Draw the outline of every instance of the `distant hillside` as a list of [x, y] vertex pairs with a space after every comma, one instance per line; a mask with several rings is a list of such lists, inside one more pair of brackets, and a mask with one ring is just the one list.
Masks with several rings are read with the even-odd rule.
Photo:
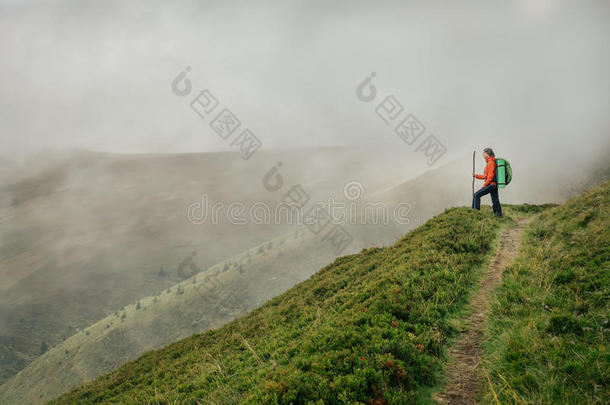
[[[27, 366], [0, 388], [0, 400], [7, 403], [18, 403], [26, 398], [31, 403], [44, 402], [86, 381], [113, 370], [149, 350], [158, 348], [197, 332], [220, 326], [267, 301], [308, 277], [337, 256], [330, 244], [308, 230], [304, 225], [296, 230], [246, 250], [208, 268], [200, 268], [200, 257], [206, 253], [207, 247], [203, 243], [191, 245], [192, 251], [180, 259], [187, 264], [182, 271], [188, 278], [158, 293], [137, 300], [79, 331], [46, 352]], [[354, 246], [364, 247], [394, 241], [407, 230], [416, 226], [415, 221], [406, 224], [386, 223], [363, 225], [345, 225], [354, 239], [347, 251], [354, 251]], [[176, 260], [175, 265], [166, 270], [176, 273], [181, 261]], [[219, 288], [215, 288], [208, 278], [218, 279]], [[240, 301], [227, 300], [229, 293]]]
[[[211, 205], [219, 201], [226, 207], [235, 201], [247, 207], [255, 203], [276, 204], [293, 184], [305, 184], [312, 198], [323, 199], [342, 194], [346, 178], [357, 179], [369, 190], [375, 190], [398, 178], [403, 178], [418, 161], [406, 162], [398, 151], [381, 159], [355, 148], [310, 148], [297, 150], [261, 151], [249, 161], [243, 161], [237, 152], [164, 155], [111, 154], [83, 151], [48, 156], [48, 162], [38, 162], [45, 157], [41, 152], [36, 162], [26, 161], [27, 165], [11, 167], [11, 176], [0, 178], [0, 345], [0, 385], [46, 351], [89, 326], [139, 299], [158, 293], [182, 280], [175, 269], [192, 251], [198, 251], [196, 265], [203, 270], [296, 229], [289, 224], [247, 225], [231, 224], [223, 214], [217, 224], [194, 225], [188, 221], [186, 213], [188, 205], [201, 200], [205, 193]], [[263, 187], [262, 178], [277, 161], [283, 161], [282, 174], [286, 183], [284, 190], [272, 193]], [[387, 173], [384, 177], [371, 171], [371, 166]]]

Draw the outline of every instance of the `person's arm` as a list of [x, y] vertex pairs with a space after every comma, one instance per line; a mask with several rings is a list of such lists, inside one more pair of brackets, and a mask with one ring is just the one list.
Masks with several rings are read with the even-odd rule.
[[493, 180], [495, 176], [495, 168], [496, 164], [494, 160], [492, 159], [491, 158], [488, 164], [485, 169], [485, 173], [486, 177], [484, 177], [485, 181], [482, 187], [485, 187], [490, 184]]
[[486, 179], [487, 175], [487, 169], [488, 171], [487, 165], [484, 170], [484, 174], [480, 175], [478, 174], [474, 174], [473, 172], [473, 176], [478, 179], [482, 179], [480, 180]]

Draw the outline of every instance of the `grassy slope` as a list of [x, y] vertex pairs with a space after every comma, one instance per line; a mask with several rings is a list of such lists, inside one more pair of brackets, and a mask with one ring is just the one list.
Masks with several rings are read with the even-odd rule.
[[327, 403], [404, 403], [426, 398], [426, 388], [437, 384], [450, 339], [456, 332], [449, 317], [461, 309], [478, 275], [478, 270], [493, 249], [493, 242], [501, 227], [510, 223], [510, 218], [500, 221], [492, 217], [486, 206], [482, 213], [465, 208], [451, 209], [438, 216], [389, 247], [368, 249], [358, 254], [341, 257], [308, 279], [250, 313], [218, 329], [195, 335], [159, 350], [148, 352], [139, 359], [61, 397], [56, 403], [104, 402], [109, 401], [163, 403], [169, 401], [196, 401], [219, 403], [287, 403], [297, 400], [303, 403], [322, 400]]
[[574, 198], [564, 205], [545, 212], [531, 224], [525, 236], [522, 251], [513, 265], [506, 270], [490, 318], [490, 340], [485, 366], [488, 382], [484, 402], [503, 403], [610, 403], [610, 354], [608, 348], [610, 333], [609, 315], [610, 277], [610, 221], [608, 207], [610, 200], [610, 183], [606, 183], [585, 194]]
[[[25, 401], [31, 404], [45, 403], [55, 397], [99, 376], [110, 372], [125, 363], [135, 359], [147, 351], [160, 348], [192, 334], [218, 327], [257, 307], [303, 280], [337, 257], [332, 245], [303, 226], [294, 232], [264, 243], [206, 269], [197, 274], [157, 294], [142, 298], [107, 316], [90, 326], [81, 330], [52, 348], [28, 365], [0, 388], [0, 403], [19, 404]], [[373, 241], [387, 240], [389, 236], [405, 234], [401, 227], [389, 225], [349, 227], [355, 246], [371, 246]], [[239, 302], [226, 299], [228, 291], [240, 291]], [[193, 251], [205, 252], [205, 243], [200, 246], [191, 246]], [[211, 288], [215, 285], [208, 278], [218, 281], [222, 288]], [[193, 269], [187, 267], [183, 272], [187, 276], [193, 273]], [[219, 301], [222, 305], [210, 305]]]
[[[198, 251], [197, 264], [206, 268], [254, 246], [280, 236], [295, 228], [286, 224], [242, 225], [231, 224], [226, 217], [227, 203], [238, 202], [246, 205], [264, 202], [273, 207], [293, 184], [304, 184], [313, 201], [341, 195], [348, 173], [372, 191], [420, 167], [425, 167], [423, 154], [419, 153], [408, 159], [398, 150], [375, 154], [363, 148], [318, 147], [259, 151], [256, 159], [244, 161], [238, 151], [228, 152], [184, 154], [112, 154], [82, 151], [53, 154], [42, 153], [22, 166], [15, 164], [9, 177], [2, 170], [0, 179], [0, 385], [41, 356], [43, 347], [55, 347], [77, 332], [136, 300], [161, 291], [181, 281], [173, 269], [193, 250]], [[218, 224], [212, 225], [212, 213], [205, 224], [195, 226], [186, 220], [186, 206], [201, 201], [204, 194], [209, 198], [210, 207], [216, 202], [225, 202], [224, 209], [220, 208]], [[261, 178], [278, 161], [291, 162], [281, 168], [285, 187], [272, 194], [262, 186]], [[159, 275], [160, 266], [165, 267], [165, 275]], [[322, 264], [309, 269], [316, 271]]]
[[[197, 332], [220, 326], [286, 290], [295, 283], [294, 278], [297, 273], [302, 275], [299, 281], [335, 257], [332, 248], [304, 230], [266, 243], [211, 267], [156, 295], [143, 298], [113, 314], [82, 330], [48, 351], [30, 364], [0, 388], [0, 403], [15, 404], [25, 401], [32, 404], [45, 402], [97, 376], [110, 372], [128, 361], [135, 359], [148, 350], [159, 348]], [[223, 299], [230, 290], [247, 291], [239, 296], [239, 303]], [[211, 290], [210, 279], [216, 280], [222, 287]], [[209, 305], [222, 300], [222, 305]], [[185, 273], [190, 274], [193, 270], [187, 269]]]

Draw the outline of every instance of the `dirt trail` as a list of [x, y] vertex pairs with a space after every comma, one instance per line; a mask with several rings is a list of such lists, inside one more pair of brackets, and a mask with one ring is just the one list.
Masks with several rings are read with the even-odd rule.
[[470, 405], [476, 403], [477, 395], [481, 380], [481, 376], [478, 368], [483, 350], [482, 344], [484, 331], [487, 319], [488, 304], [491, 292], [495, 289], [500, 282], [503, 270], [514, 260], [521, 244], [521, 235], [524, 228], [534, 217], [529, 217], [519, 221], [517, 226], [511, 227], [502, 232], [499, 246], [489, 266], [488, 271], [479, 282], [479, 287], [470, 303], [474, 310], [466, 320], [466, 331], [462, 333], [459, 339], [450, 352], [451, 361], [447, 369], [447, 383], [443, 391], [435, 396], [435, 400], [442, 404]]

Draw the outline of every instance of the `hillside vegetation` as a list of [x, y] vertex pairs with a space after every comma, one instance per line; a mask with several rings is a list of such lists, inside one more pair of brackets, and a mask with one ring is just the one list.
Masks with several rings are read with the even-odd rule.
[[[204, 269], [293, 231], [296, 227], [283, 220], [254, 224], [251, 219], [244, 224], [229, 220], [227, 208], [232, 202], [244, 204], [246, 210], [254, 204], [264, 203], [273, 208], [293, 184], [304, 184], [312, 200], [325, 200], [342, 195], [347, 174], [357, 179], [371, 192], [404, 178], [404, 172], [414, 176], [418, 163], [422, 166], [423, 158], [406, 159], [402, 151], [388, 151], [378, 156], [360, 148], [329, 147], [259, 152], [257, 160], [244, 161], [238, 152], [221, 152], [182, 154], [116, 154], [82, 151], [40, 155], [33, 164], [11, 167], [16, 176], [0, 175], [0, 330], [0, 386], [50, 349], [56, 347], [86, 328], [140, 299], [164, 291], [182, 280], [174, 268], [193, 251], [197, 252], [197, 265]], [[291, 162], [282, 167], [281, 175], [285, 182], [283, 189], [271, 194], [260, 182], [275, 161]], [[195, 217], [203, 218], [203, 195], [209, 203], [207, 220], [196, 225], [187, 219], [187, 208], [196, 203]], [[334, 255], [309, 268], [307, 276], [333, 259]], [[288, 287], [306, 278], [293, 272]], [[223, 205], [213, 222], [211, 209], [217, 202]], [[89, 376], [98, 369], [86, 367], [83, 374]], [[144, 342], [151, 349], [154, 341]]]
[[609, 182], [559, 206], [505, 206], [506, 219], [497, 220], [486, 206], [481, 213], [464, 207], [447, 210], [388, 247], [367, 249], [357, 254], [341, 257], [303, 282], [246, 315], [217, 329], [197, 334], [156, 351], [152, 351], [114, 371], [64, 395], [51, 403], [122, 403], [307, 404], [387, 404], [428, 403], [442, 381], [449, 346], [454, 342], [469, 299], [503, 229], [522, 216], [538, 215], [525, 232], [522, 248], [515, 262], [507, 268], [492, 303], [483, 368], [485, 387], [481, 400], [486, 403], [609, 403], [608, 372], [610, 368], [608, 315], [610, 239], [608, 228]]
[[396, 404], [428, 397], [428, 388], [437, 385], [449, 340], [456, 332], [450, 320], [462, 307], [479, 274], [479, 270], [493, 249], [493, 243], [500, 229], [513, 221], [493, 219], [488, 209], [478, 213], [466, 208], [449, 209], [389, 247], [364, 250], [360, 253], [339, 258], [308, 279], [250, 313], [218, 329], [195, 335], [159, 350], [149, 352], [115, 371], [61, 397], [55, 403], [128, 402], [164, 403], [178, 401], [210, 403], [323, 403], [381, 403]]
[[[192, 334], [221, 326], [285, 291], [295, 284], [295, 275], [303, 280], [336, 257], [331, 246], [303, 229], [258, 246], [199, 272], [197, 267], [182, 269], [183, 274], [190, 277], [156, 294], [142, 298], [82, 330], [49, 350], [0, 387], [0, 404], [43, 403], [89, 380], [114, 370], [121, 365], [138, 357], [147, 351], [160, 348]], [[189, 264], [197, 261], [197, 254]], [[240, 291], [238, 297], [233, 291]]]
[[490, 342], [485, 366], [488, 382], [485, 401], [495, 403], [610, 403], [610, 354], [607, 349], [610, 338], [610, 236], [609, 219], [610, 186], [608, 182], [585, 194], [572, 199], [564, 205], [544, 212], [533, 222], [524, 236], [523, 248], [515, 263], [506, 270], [490, 318]]

